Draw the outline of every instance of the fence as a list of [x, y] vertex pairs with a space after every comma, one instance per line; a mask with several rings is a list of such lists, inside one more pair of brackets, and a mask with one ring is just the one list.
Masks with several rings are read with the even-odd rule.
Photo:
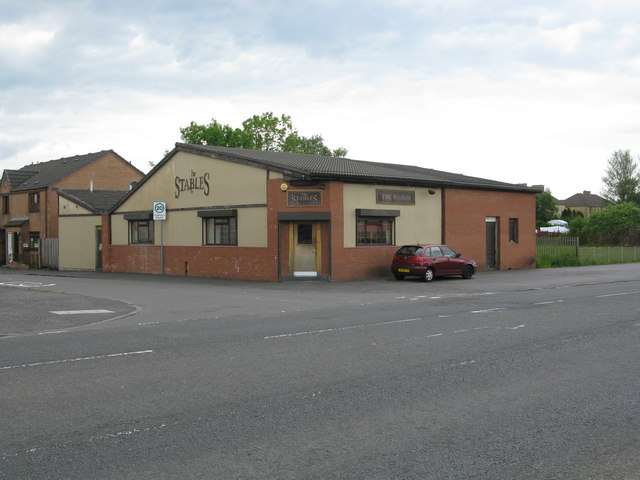
[[544, 255], [552, 257], [563, 256], [579, 256], [580, 247], [579, 242], [579, 237], [559, 236], [541, 236], [536, 238], [536, 245], [537, 255], [540, 256]]
[[[589, 265], [623, 263], [640, 262], [640, 247], [636, 246], [580, 246], [579, 237], [559, 237], [545, 236], [543, 237], [537, 237], [536, 243], [537, 257], [539, 265], [545, 266], [551, 259], [551, 264], [555, 266], [563, 265], [553, 261], [555, 259], [564, 259], [573, 258], [576, 265]], [[574, 263], [569, 262], [563, 264], [568, 266]]]
[[58, 269], [59, 266], [58, 261], [58, 238], [41, 238], [40, 242], [41, 267], [44, 268], [54, 269]]
[[582, 264], [603, 264], [624, 263], [637, 262], [640, 257], [640, 249], [636, 246], [606, 246], [602, 247], [581, 247], [579, 255]]

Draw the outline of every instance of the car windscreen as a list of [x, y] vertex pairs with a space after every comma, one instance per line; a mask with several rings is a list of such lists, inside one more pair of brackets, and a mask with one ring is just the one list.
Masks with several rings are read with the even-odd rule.
[[396, 255], [404, 255], [419, 256], [422, 251], [422, 247], [416, 246], [403, 246], [403, 247], [399, 249], [396, 253]]

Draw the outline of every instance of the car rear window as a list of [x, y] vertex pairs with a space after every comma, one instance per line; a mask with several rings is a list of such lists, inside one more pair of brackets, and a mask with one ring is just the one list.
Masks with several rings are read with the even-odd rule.
[[419, 256], [422, 251], [422, 247], [416, 246], [403, 246], [403, 247], [399, 249], [396, 253], [396, 255], [404, 255]]

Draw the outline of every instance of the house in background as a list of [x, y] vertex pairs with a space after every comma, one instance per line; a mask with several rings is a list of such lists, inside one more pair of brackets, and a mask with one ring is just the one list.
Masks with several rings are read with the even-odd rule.
[[[476, 259], [481, 269], [535, 268], [535, 196], [540, 189], [413, 166], [280, 152], [272, 152], [178, 143], [112, 210], [103, 225], [102, 271], [264, 280], [271, 281], [312, 278], [339, 281], [390, 275], [390, 260], [400, 244], [446, 243], [459, 252]], [[162, 218], [152, 210], [162, 201]]]
[[117, 190], [128, 190], [132, 182], [137, 182], [143, 177], [143, 173], [112, 150], [105, 150], [99, 152], [73, 156], [25, 166], [17, 170], [5, 170], [0, 181], [0, 264], [8, 264], [17, 262], [41, 267], [41, 250], [44, 243], [51, 247], [51, 255], [44, 266], [57, 267], [57, 242], [59, 230], [58, 217], [58, 189]]
[[593, 194], [589, 191], [583, 191], [582, 193], [578, 193], [564, 200], [556, 200], [559, 215], [562, 215], [562, 211], [569, 209], [575, 212], [580, 212], [585, 218], [589, 217], [592, 213], [603, 210], [608, 204], [607, 200], [595, 194]]

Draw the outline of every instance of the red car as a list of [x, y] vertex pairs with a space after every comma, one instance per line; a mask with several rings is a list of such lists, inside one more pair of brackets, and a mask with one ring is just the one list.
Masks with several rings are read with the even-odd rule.
[[461, 275], [464, 279], [470, 279], [476, 271], [477, 265], [475, 260], [461, 256], [446, 245], [404, 245], [394, 255], [391, 267], [391, 271], [397, 280], [401, 280], [408, 276], [417, 276], [428, 282], [432, 281], [437, 276]]

